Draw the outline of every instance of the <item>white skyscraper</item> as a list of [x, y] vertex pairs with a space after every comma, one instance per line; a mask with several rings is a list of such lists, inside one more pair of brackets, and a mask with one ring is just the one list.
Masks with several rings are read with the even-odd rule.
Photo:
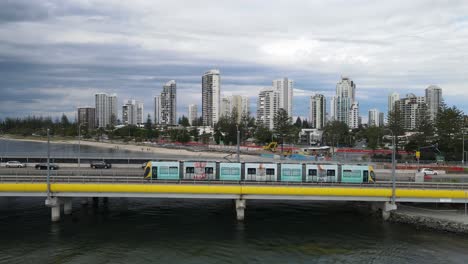
[[250, 101], [248, 97], [246, 96], [242, 96], [241, 101], [241, 110], [242, 114], [249, 115], [250, 113]]
[[206, 126], [212, 126], [218, 122], [221, 113], [220, 109], [221, 105], [220, 88], [221, 90], [220, 77], [220, 70], [211, 70], [204, 73], [202, 77], [202, 110], [203, 124]]
[[349, 128], [354, 129], [359, 128], [360, 123], [359, 108], [359, 104], [358, 102], [354, 102], [351, 106], [349, 114], [349, 122], [348, 124]]
[[243, 114], [248, 114], [249, 112], [249, 101], [248, 97], [237, 95], [233, 95], [228, 97], [223, 97], [221, 100], [221, 116], [229, 116], [235, 111], [237, 115], [237, 122], [241, 122], [240, 121]]
[[341, 80], [337, 83], [336, 88], [336, 95], [331, 101], [331, 120], [337, 121], [345, 123], [351, 128], [358, 128], [359, 124], [359, 103], [355, 100], [356, 86], [354, 82], [350, 78], [346, 77], [341, 77]]
[[228, 97], [224, 97], [221, 99], [220, 110], [220, 116], [230, 116], [232, 109], [232, 98]]
[[390, 94], [389, 93], [388, 100], [388, 113], [392, 112], [395, 106], [395, 102], [396, 104], [400, 99], [400, 95], [398, 93], [394, 92]]
[[96, 93], [95, 96], [95, 103], [96, 113], [95, 120], [96, 127], [100, 128], [101, 127], [105, 127], [109, 125], [116, 125], [118, 117], [117, 102], [117, 97], [115, 94], [109, 95], [102, 93]]
[[257, 106], [257, 123], [264, 125], [270, 129], [274, 129], [274, 117], [277, 112], [279, 108], [279, 99], [280, 95], [278, 90], [270, 88], [266, 88], [261, 90], [258, 97]]
[[117, 125], [118, 113], [118, 105], [117, 96], [116, 94], [112, 94], [107, 96], [109, 110], [109, 124], [113, 125], [113, 126]]
[[135, 100], [131, 99], [125, 101], [123, 106], [122, 107], [122, 120], [123, 124], [130, 125], [134, 125], [143, 124], [143, 103], [141, 103]]
[[309, 110], [309, 118], [312, 128], [319, 129], [323, 129], [326, 123], [326, 99], [324, 95], [318, 94], [310, 97]]
[[282, 109], [286, 110], [290, 117], [292, 117], [293, 91], [293, 80], [289, 80], [288, 78], [284, 78], [282, 79], [274, 80], [273, 83], [273, 89], [277, 90], [279, 93], [279, 108], [284, 108]]
[[374, 108], [375, 109], [370, 109], [368, 115], [368, 126], [380, 126], [381, 121], [380, 120], [380, 114], [379, 110]]
[[425, 89], [425, 95], [426, 99], [427, 109], [429, 113], [431, 121], [435, 120], [439, 111], [439, 109], [442, 105], [443, 101], [442, 94], [442, 90], [439, 86], [432, 85]]
[[198, 118], [198, 109], [197, 105], [193, 104], [191, 104], [189, 105], [188, 114], [189, 124], [192, 125], [193, 125], [194, 121], [196, 121]]
[[154, 123], [156, 124], [160, 124], [161, 110], [161, 103], [160, 98], [159, 96], [155, 96], [154, 99]]
[[164, 125], [177, 125], [177, 115], [176, 111], [177, 107], [176, 94], [176, 81], [172, 80], [163, 85], [163, 90], [160, 97], [160, 123]]
[[96, 123], [96, 127], [101, 128], [101, 127], [105, 128], [109, 123], [109, 106], [107, 98], [107, 94], [103, 93], [97, 93], [99, 94], [95, 94], [95, 107], [96, 111], [95, 116], [96, 120], [95, 125]]

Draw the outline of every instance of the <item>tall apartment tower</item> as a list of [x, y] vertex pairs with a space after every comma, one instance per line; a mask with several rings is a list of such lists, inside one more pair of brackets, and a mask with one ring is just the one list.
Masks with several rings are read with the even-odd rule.
[[379, 127], [384, 127], [385, 125], [385, 117], [384, 112], [380, 112], [379, 115]]
[[161, 111], [160, 116], [161, 116], [160, 120], [161, 124], [166, 125], [177, 125], [177, 115], [176, 111], [177, 107], [176, 96], [176, 81], [172, 80], [163, 85], [163, 90], [160, 97], [160, 107]]
[[389, 93], [388, 100], [388, 113], [392, 112], [394, 109], [395, 105], [400, 99], [400, 95], [398, 93], [394, 92], [390, 94]]
[[417, 126], [418, 122], [423, 118], [426, 118], [427, 109], [426, 98], [424, 97], [418, 97], [413, 94], [407, 94], [405, 98], [400, 99], [397, 104], [397, 108], [398, 106], [403, 123], [404, 129], [409, 130], [414, 130]]
[[282, 108], [287, 111], [288, 115], [292, 118], [293, 90], [293, 80], [289, 80], [288, 78], [281, 78], [283, 79], [278, 79], [273, 81], [273, 89], [277, 90], [279, 93], [279, 108]]
[[221, 105], [220, 88], [221, 90], [220, 75], [220, 71], [216, 69], [205, 72], [202, 78], [202, 112], [203, 124], [206, 126], [214, 126], [218, 121], [221, 113], [220, 109]]
[[278, 90], [270, 88], [266, 88], [261, 90], [258, 97], [257, 106], [257, 123], [264, 125], [270, 129], [274, 129], [274, 117], [280, 107], [279, 108], [280, 95]]
[[442, 93], [442, 89], [439, 87], [434, 85], [430, 85], [425, 91], [425, 96], [426, 100], [427, 108], [431, 121], [435, 120], [439, 111], [439, 108], [442, 106], [443, 102]]
[[107, 96], [109, 111], [109, 124], [113, 125], [113, 126], [117, 125], [118, 113], [118, 105], [117, 96], [116, 94], [112, 94]]
[[221, 101], [221, 111], [220, 115], [223, 116], [227, 116], [231, 115], [234, 111], [236, 111], [237, 117], [237, 122], [239, 123], [241, 119], [243, 114], [249, 114], [249, 101], [248, 97], [244, 96], [237, 95], [233, 95], [231, 96], [222, 98]]
[[96, 93], [95, 96], [95, 124], [97, 128], [105, 127], [108, 125], [116, 125], [118, 117], [117, 102], [117, 97], [115, 94], [109, 95], [102, 93]]
[[198, 118], [198, 109], [197, 105], [193, 104], [191, 104], [189, 106], [188, 113], [189, 125], [190, 123], [191, 127]]
[[379, 110], [374, 108], [375, 109], [370, 109], [368, 115], [368, 125], [369, 127], [374, 126], [380, 126], [380, 114]]
[[315, 96], [311, 96], [310, 98], [309, 109], [309, 118], [312, 128], [318, 129], [322, 129], [325, 127], [326, 121], [326, 100], [325, 96], [320, 94], [316, 94]]
[[141, 103], [135, 100], [131, 99], [125, 101], [123, 106], [122, 107], [122, 120], [123, 124], [130, 125], [136, 125], [143, 124], [143, 103]]
[[96, 121], [95, 112], [95, 108], [89, 107], [81, 107], [77, 109], [78, 113], [78, 124], [81, 126], [89, 128], [87, 129], [91, 129], [95, 128], [95, 119]]
[[109, 106], [107, 98], [107, 94], [103, 93], [99, 93], [95, 94], [95, 105], [96, 117], [95, 115], [96, 120], [95, 123], [97, 128], [105, 128], [109, 123], [110, 118], [109, 115]]
[[331, 101], [331, 119], [337, 121], [345, 123], [351, 128], [359, 128], [359, 121], [358, 123], [359, 116], [359, 103], [355, 100], [356, 86], [354, 82], [350, 78], [346, 77], [341, 77], [341, 80], [337, 83], [336, 88], [336, 93], [335, 97]]
[[155, 96], [154, 99], [154, 124], [159, 124], [162, 122], [160, 121], [161, 115], [161, 105], [160, 96]]

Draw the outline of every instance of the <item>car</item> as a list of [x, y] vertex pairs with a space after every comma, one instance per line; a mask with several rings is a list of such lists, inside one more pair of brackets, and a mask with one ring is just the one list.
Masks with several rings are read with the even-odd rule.
[[90, 167], [96, 169], [109, 169], [113, 166], [111, 164], [104, 161], [94, 161], [90, 163]]
[[[42, 170], [47, 170], [48, 168], [47, 163], [40, 163], [35, 165], [35, 169]], [[58, 170], [59, 168], [59, 166], [57, 164], [51, 163], [49, 165], [50, 170]]]
[[420, 173], [424, 173], [425, 177], [427, 175], [438, 175], [438, 172], [432, 169], [428, 168], [422, 168], [419, 171]]
[[26, 164], [24, 163], [22, 163], [18, 161], [7, 161], [5, 167], [8, 168], [25, 168], [26, 166]]

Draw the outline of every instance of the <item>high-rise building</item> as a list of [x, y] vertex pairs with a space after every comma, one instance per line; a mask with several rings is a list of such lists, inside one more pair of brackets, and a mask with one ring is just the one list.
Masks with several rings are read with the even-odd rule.
[[426, 102], [429, 116], [432, 122], [433, 121], [435, 120], [439, 111], [439, 110], [443, 103], [442, 93], [442, 89], [439, 87], [434, 85], [430, 85], [425, 91]]
[[390, 94], [389, 93], [388, 100], [388, 113], [392, 112], [394, 108], [396, 103], [400, 100], [400, 95], [398, 93], [394, 92]]
[[96, 94], [95, 95], [95, 117], [96, 119], [95, 123], [96, 127], [100, 128], [104, 128], [110, 123], [109, 104], [107, 98], [107, 94], [103, 93], [98, 93]]
[[233, 95], [228, 97], [223, 97], [221, 101], [221, 116], [230, 116], [235, 111], [237, 115], [237, 122], [239, 123], [241, 119], [243, 114], [249, 114], [249, 101], [248, 97], [244, 96], [237, 95]]
[[293, 88], [293, 80], [289, 80], [288, 78], [281, 78], [283, 79], [278, 79], [273, 81], [273, 89], [277, 90], [279, 93], [279, 108], [286, 110], [289, 116], [292, 117], [293, 112], [292, 114]]
[[331, 119], [335, 121], [339, 121], [347, 124], [351, 128], [358, 128], [359, 124], [358, 120], [359, 118], [359, 103], [355, 99], [355, 95], [356, 85], [350, 78], [346, 77], [341, 77], [341, 80], [337, 83], [336, 88], [336, 95], [331, 101]]
[[155, 96], [154, 99], [154, 123], [156, 124], [160, 124], [161, 114], [161, 105], [160, 96]]
[[160, 123], [164, 125], [177, 125], [177, 115], [176, 111], [177, 107], [176, 96], [176, 81], [172, 80], [163, 85], [163, 90], [160, 97], [160, 110], [161, 108], [160, 114], [161, 118], [160, 119]]
[[401, 120], [402, 120], [404, 129], [409, 130], [413, 130], [417, 127], [418, 123], [422, 118], [426, 118], [427, 110], [426, 97], [418, 97], [413, 94], [407, 94], [405, 98], [400, 99], [397, 104], [397, 106], [399, 109]]
[[197, 121], [198, 117], [198, 109], [197, 105], [193, 104], [191, 104], [189, 105], [188, 114], [189, 124], [192, 125]]
[[385, 125], [385, 119], [384, 119], [385, 117], [383, 112], [380, 112], [379, 115], [379, 127], [384, 127]]
[[316, 94], [315, 96], [311, 96], [310, 98], [309, 109], [309, 118], [311, 127], [317, 129], [322, 129], [325, 127], [326, 121], [326, 100], [325, 96], [320, 94]]
[[359, 111], [359, 104], [358, 102], [354, 102], [351, 106], [349, 113], [349, 122], [348, 124], [349, 128], [354, 129], [359, 128], [359, 125], [362, 123], [358, 120], [360, 120]]
[[220, 91], [221, 87], [220, 80], [220, 70], [211, 70], [204, 73], [202, 77], [202, 112], [203, 124], [206, 126], [214, 126], [218, 121], [221, 113], [220, 109], [221, 105]]
[[143, 103], [141, 103], [135, 100], [131, 99], [125, 101], [123, 106], [122, 107], [122, 120], [123, 124], [130, 125], [136, 125], [143, 124]]
[[102, 93], [96, 93], [95, 96], [95, 119], [96, 117], [95, 123], [96, 127], [105, 127], [109, 125], [116, 125], [118, 117], [117, 102], [117, 97], [115, 94], [109, 95]]
[[116, 94], [112, 94], [107, 96], [109, 110], [109, 124], [113, 126], [117, 125], [118, 113], [118, 105], [117, 96]]
[[379, 110], [374, 108], [375, 109], [370, 109], [368, 115], [368, 125], [369, 127], [374, 126], [380, 126], [380, 114]]
[[277, 112], [279, 108], [279, 99], [280, 95], [278, 90], [270, 88], [266, 88], [261, 90], [258, 97], [257, 106], [257, 123], [264, 125], [270, 129], [274, 129], [274, 117]]
[[95, 112], [95, 108], [89, 107], [82, 107], [78, 108], [78, 125], [79, 125], [83, 127], [87, 127], [89, 129], [94, 129], [95, 127], [95, 119], [96, 121]]

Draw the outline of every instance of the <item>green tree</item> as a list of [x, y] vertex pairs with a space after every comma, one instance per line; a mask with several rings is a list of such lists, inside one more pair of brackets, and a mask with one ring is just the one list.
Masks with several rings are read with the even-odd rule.
[[303, 123], [300, 117], [297, 117], [296, 121], [294, 125], [296, 127], [301, 128]]
[[437, 133], [436, 142], [437, 140], [438, 148], [445, 156], [446, 160], [462, 160], [462, 130], [464, 126], [464, 117], [463, 112], [454, 106], [450, 108], [444, 105], [439, 111], [436, 120], [435, 125]]
[[387, 128], [392, 132], [395, 137], [395, 141], [396, 145], [395, 147], [398, 152], [399, 146], [398, 136], [404, 135], [405, 133], [404, 124], [404, 120], [401, 112], [397, 104], [395, 104], [394, 109], [388, 113], [388, 123]]
[[150, 114], [149, 115], [148, 113], [147, 118], [145, 125], [145, 129], [150, 130], [152, 129], [152, 120]]
[[277, 112], [274, 117], [274, 131], [275, 133], [281, 141], [281, 151], [283, 154], [284, 146], [284, 139], [290, 137], [291, 133], [295, 133], [292, 129], [292, 121], [288, 114], [286, 110], [280, 108]]
[[272, 131], [267, 127], [261, 123], [256, 127], [254, 135], [256, 142], [262, 144], [266, 144], [272, 141]]
[[350, 134], [348, 125], [346, 123], [339, 121], [331, 121], [333, 122], [329, 122], [325, 125], [323, 133], [326, 144], [331, 146], [342, 145], [346, 144], [346, 142]]
[[190, 134], [193, 138], [193, 141], [198, 142], [199, 140], [199, 132], [198, 128], [194, 127], [190, 130]]
[[384, 130], [380, 127], [372, 126], [365, 130], [365, 137], [367, 141], [367, 144], [370, 149], [374, 150], [378, 148], [382, 138], [384, 134]]
[[190, 123], [188, 118], [184, 115], [179, 119], [179, 122], [178, 123], [183, 126], [186, 127], [190, 126]]

